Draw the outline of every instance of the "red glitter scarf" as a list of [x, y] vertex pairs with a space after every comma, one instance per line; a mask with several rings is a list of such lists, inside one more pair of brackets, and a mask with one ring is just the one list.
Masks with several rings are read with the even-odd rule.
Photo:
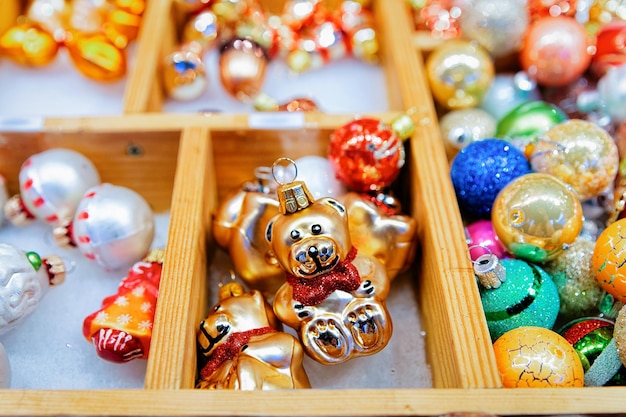
[[200, 376], [202, 380], [209, 378], [218, 368], [221, 364], [227, 360], [231, 360], [240, 352], [242, 347], [247, 344], [252, 336], [258, 336], [273, 332], [277, 330], [269, 326], [264, 327], [253, 329], [248, 331], [232, 333], [224, 343], [218, 346], [208, 358], [208, 361], [200, 371]]
[[348, 292], [354, 291], [360, 286], [361, 280], [360, 274], [352, 262], [355, 258], [358, 250], [353, 246], [344, 261], [340, 262], [330, 271], [314, 278], [301, 278], [287, 273], [286, 281], [293, 287], [293, 299], [305, 305], [311, 306], [319, 304], [325, 300], [330, 294], [336, 290], [340, 290]]

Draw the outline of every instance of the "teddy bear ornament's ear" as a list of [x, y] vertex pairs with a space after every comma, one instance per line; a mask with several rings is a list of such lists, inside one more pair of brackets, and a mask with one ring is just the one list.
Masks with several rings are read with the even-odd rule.
[[[306, 208], [315, 201], [314, 197], [307, 187], [305, 183], [301, 181], [295, 181], [297, 174], [297, 167], [294, 161], [288, 158], [283, 157], [276, 160], [272, 167], [275, 180], [280, 184], [277, 190], [280, 211], [282, 215], [291, 214]], [[295, 169], [294, 179], [291, 182], [285, 183], [280, 182], [276, 175], [276, 171], [282, 162], [287, 162], [293, 165]]]

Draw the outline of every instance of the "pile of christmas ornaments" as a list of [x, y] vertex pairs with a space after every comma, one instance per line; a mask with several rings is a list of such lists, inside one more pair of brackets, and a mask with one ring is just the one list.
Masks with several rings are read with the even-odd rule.
[[386, 347], [392, 336], [392, 321], [385, 302], [394, 279], [410, 265], [416, 250], [416, 224], [412, 218], [404, 214], [391, 190], [405, 161], [404, 140], [412, 134], [414, 125], [408, 116], [403, 115], [388, 121], [371, 118], [354, 119], [332, 132], [326, 157], [311, 155], [294, 160], [283, 157], [257, 168], [253, 179], [225, 197], [213, 215], [212, 236], [219, 247], [226, 252], [232, 266], [232, 278], [217, 290], [218, 299], [200, 325], [197, 333], [199, 365], [196, 388], [209, 389], [271, 390], [311, 387], [303, 362], [305, 355], [324, 365], [338, 365], [359, 357], [374, 355]]
[[0, 55], [22, 65], [33, 67], [45, 66], [55, 60], [61, 48], [65, 49], [76, 68], [82, 75], [97, 81], [115, 81], [121, 79], [127, 72], [127, 47], [137, 36], [145, 6], [145, 0], [33, 0], [12, 27], [0, 34]]
[[[181, 11], [184, 23], [180, 32], [180, 43], [163, 61], [161, 75], [164, 88], [168, 96], [176, 100], [189, 101], [197, 98], [210, 88], [220, 88], [209, 85], [207, 73], [219, 71], [221, 86], [229, 95], [238, 100], [248, 102], [257, 101], [256, 105], [262, 109], [267, 109], [267, 97], [261, 94], [267, 69], [270, 62], [276, 60], [284, 61], [293, 74], [309, 71], [348, 56], [370, 63], [378, 62], [378, 38], [375, 30], [373, 14], [368, 0], [345, 0], [338, 2], [318, 0], [292, 0], [284, 2], [278, 10], [268, 10], [267, 5], [257, 0], [178, 0], [174, 3]], [[218, 68], [207, 68], [206, 61], [207, 53], [219, 49]]]
[[163, 250], [151, 250], [155, 228], [152, 210], [146, 200], [137, 192], [127, 187], [101, 182], [99, 171], [88, 158], [76, 151], [64, 148], [53, 148], [33, 155], [23, 162], [19, 174], [19, 193], [9, 198], [4, 190], [3, 217], [4, 227], [15, 227], [18, 233], [30, 233], [26, 225], [36, 222], [49, 226], [49, 234], [57, 245], [59, 254], [44, 257], [8, 242], [0, 242], [0, 263], [2, 267], [0, 293], [0, 335], [12, 331], [28, 319], [49, 289], [62, 283], [68, 273], [81, 275], [75, 264], [71, 269], [63, 256], [78, 250], [88, 263], [93, 263], [106, 272], [128, 272], [128, 276], [120, 282], [117, 293], [103, 299], [102, 306], [93, 306], [97, 311], [85, 318], [82, 331], [85, 338], [92, 343], [99, 357], [115, 362], [124, 362], [138, 357], [147, 358], [163, 258]]
[[461, 0], [457, 1], [427, 1], [419, 11], [417, 26], [445, 39], [426, 55], [427, 76], [440, 117], [440, 127], [451, 164], [450, 174], [466, 229], [468, 248], [503, 384], [509, 387], [626, 385], [626, 307], [626, 254], [623, 244], [625, 183], [623, 165], [626, 124], [626, 5], [612, 1]]

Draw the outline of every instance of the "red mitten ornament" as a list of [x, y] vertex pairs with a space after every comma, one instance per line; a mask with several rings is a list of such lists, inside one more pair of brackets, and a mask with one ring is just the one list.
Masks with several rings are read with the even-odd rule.
[[86, 317], [83, 323], [83, 335], [94, 344], [97, 354], [102, 358], [109, 361], [119, 363], [125, 362], [138, 358], [147, 359], [150, 345], [155, 308], [157, 300], [164, 254], [163, 250], [153, 250], [144, 260], [134, 264], [120, 284], [117, 293], [104, 299], [102, 303], [102, 308]]

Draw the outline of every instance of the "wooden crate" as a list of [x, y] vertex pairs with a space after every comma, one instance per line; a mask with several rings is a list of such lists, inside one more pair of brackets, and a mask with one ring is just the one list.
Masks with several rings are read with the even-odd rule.
[[[169, 210], [171, 216], [161, 288], [144, 390], [0, 390], [0, 415], [103, 415], [320, 416], [437, 415], [452, 412], [483, 412], [512, 415], [624, 413], [625, 388], [535, 389], [502, 389], [475, 281], [467, 254], [461, 219], [448, 175], [448, 166], [423, 68], [423, 63], [411, 33], [411, 27], [403, 0], [379, 0], [376, 5], [383, 42], [383, 57], [389, 80], [392, 107], [391, 113], [369, 115], [386, 120], [402, 111], [410, 110], [419, 127], [408, 143], [408, 168], [406, 176], [411, 203], [407, 210], [418, 223], [419, 254], [412, 271], [426, 337], [426, 353], [432, 373], [433, 389], [322, 389], [267, 392], [205, 391], [193, 390], [195, 367], [195, 331], [208, 306], [204, 286], [212, 253], [210, 216], [222, 196], [248, 179], [253, 168], [281, 156], [324, 155], [329, 132], [353, 118], [354, 114], [332, 115], [316, 113], [304, 115], [301, 129], [258, 129], [250, 127], [250, 115], [240, 114], [184, 115], [144, 114], [145, 110], [157, 110], [163, 101], [155, 80], [156, 62], [163, 51], [137, 49], [146, 59], [143, 77], [131, 74], [127, 100], [128, 115], [45, 120], [35, 132], [0, 132], [0, 160], [11, 191], [16, 192], [18, 166], [26, 156], [44, 149], [61, 146], [78, 150], [93, 160], [105, 181], [126, 185], [142, 193], [156, 211]], [[156, 11], [169, 9], [171, 0], [151, 0], [140, 41], [173, 23], [167, 15]]]

